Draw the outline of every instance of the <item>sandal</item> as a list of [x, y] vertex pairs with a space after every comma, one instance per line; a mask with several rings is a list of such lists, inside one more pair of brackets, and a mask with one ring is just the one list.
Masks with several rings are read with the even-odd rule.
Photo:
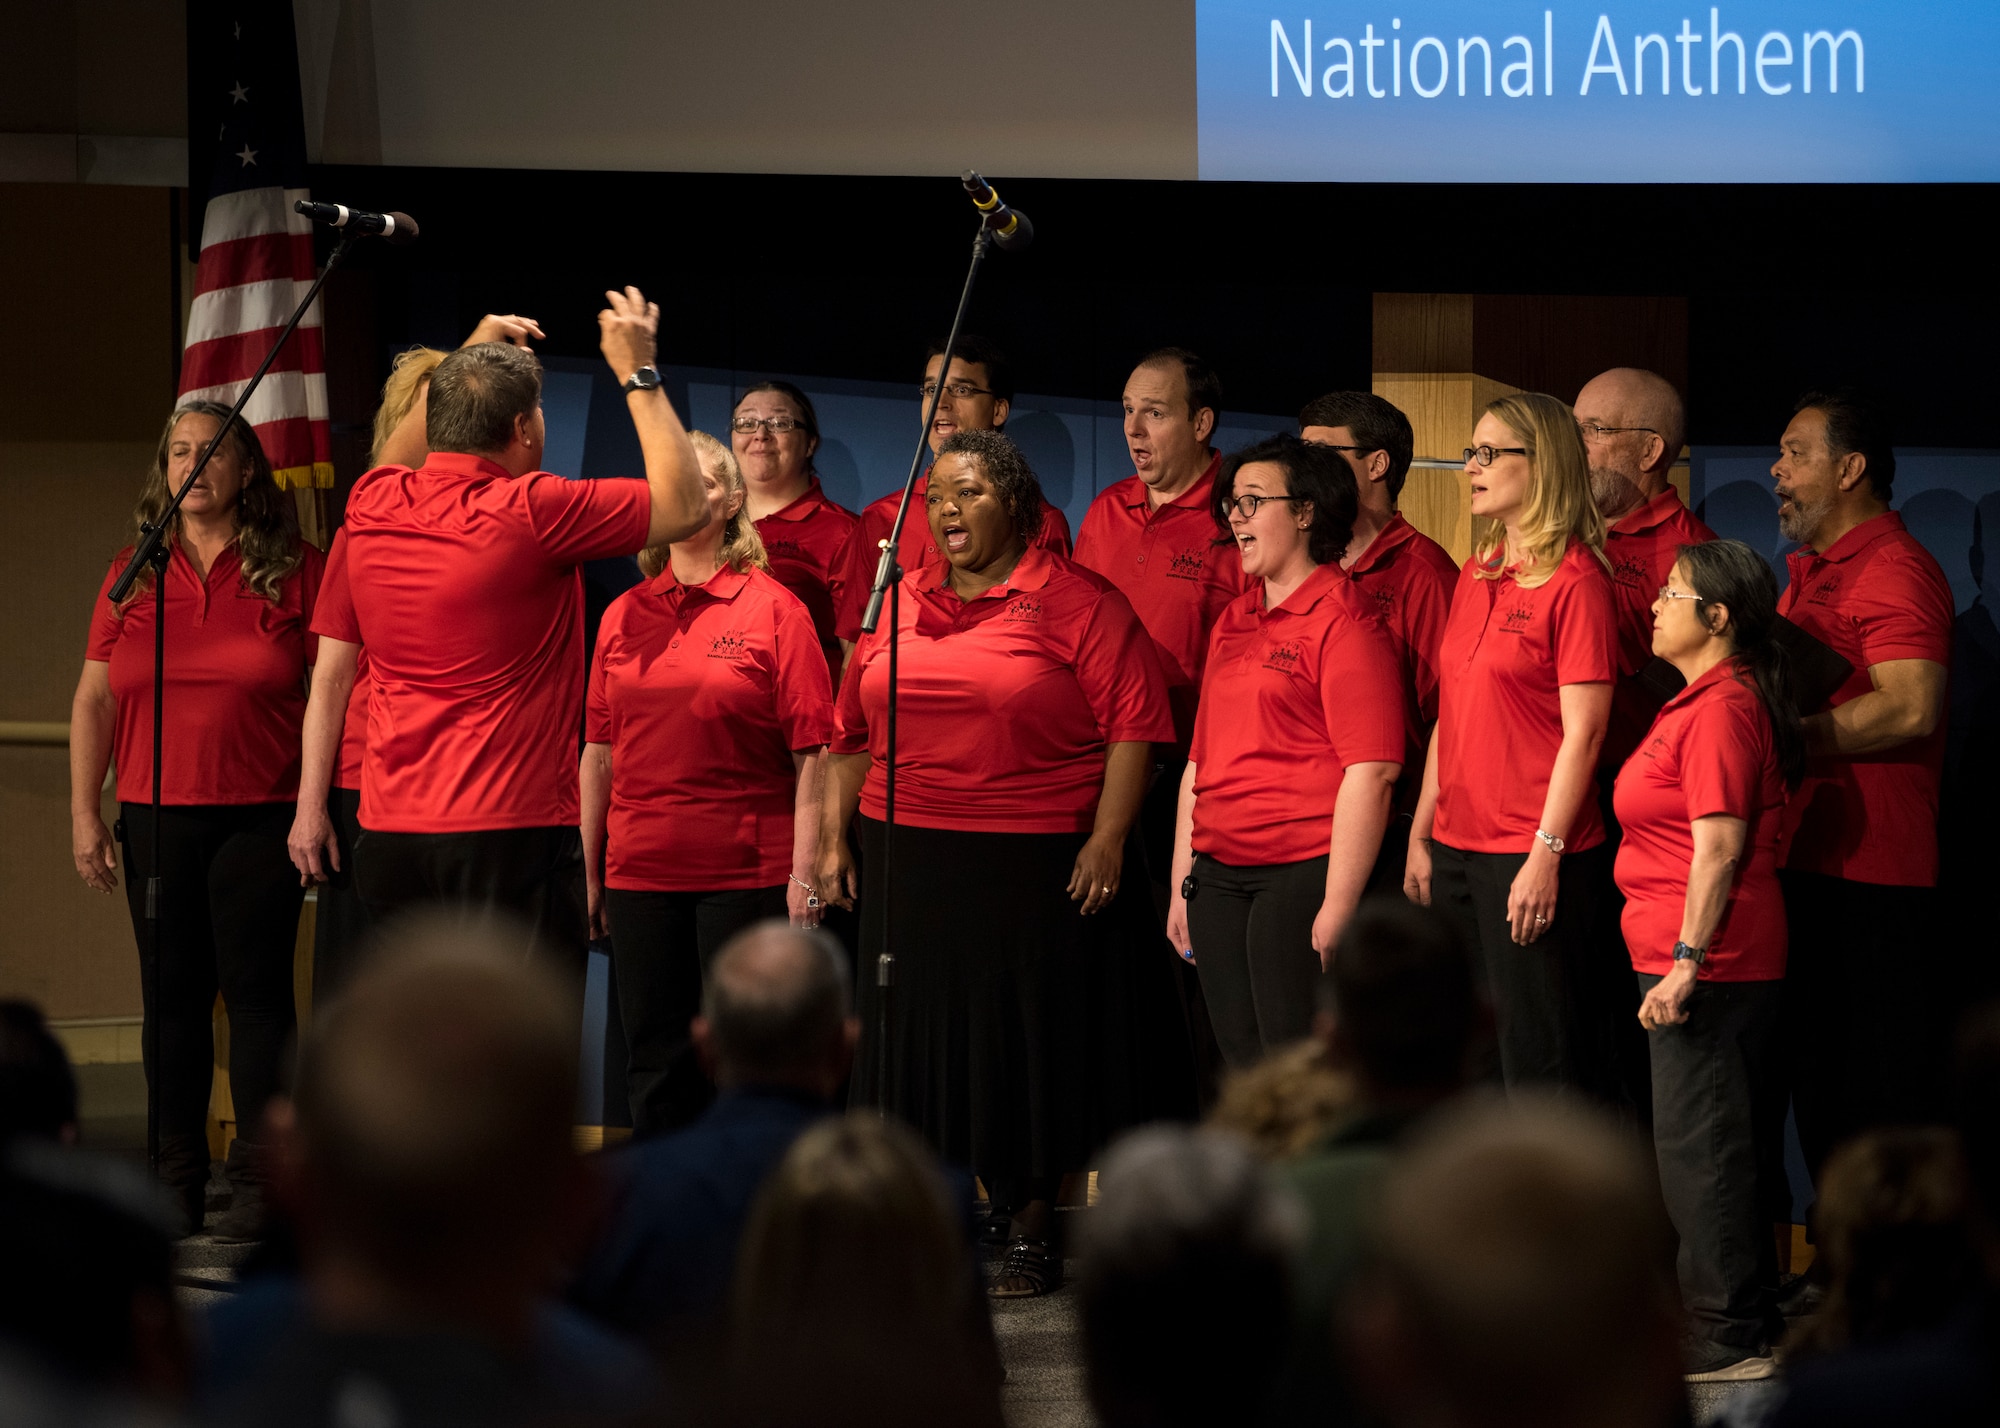
[[[1002, 1299], [1040, 1297], [1060, 1288], [1063, 1282], [1063, 1260], [1052, 1252], [1048, 1240], [1016, 1235], [1008, 1245], [998, 1278], [988, 1286], [988, 1296]], [[1009, 1281], [1018, 1281], [1026, 1287], [1016, 1287]]]

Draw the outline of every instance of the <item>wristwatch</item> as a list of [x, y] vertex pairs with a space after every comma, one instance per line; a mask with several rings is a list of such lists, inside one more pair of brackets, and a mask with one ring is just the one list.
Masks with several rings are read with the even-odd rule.
[[662, 384], [661, 375], [655, 367], [649, 364], [637, 369], [623, 385], [623, 391], [627, 393], [637, 391], [658, 389]]
[[1693, 947], [1681, 941], [1677, 941], [1672, 948], [1672, 957], [1675, 963], [1686, 961], [1692, 962], [1698, 967], [1704, 963], [1708, 955], [1708, 949]]
[[1537, 827], [1536, 835], [1554, 854], [1561, 855], [1566, 851], [1566, 845], [1563, 839]]

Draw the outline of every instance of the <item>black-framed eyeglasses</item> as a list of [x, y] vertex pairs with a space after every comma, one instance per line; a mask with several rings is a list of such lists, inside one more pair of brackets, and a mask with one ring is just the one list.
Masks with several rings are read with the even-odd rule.
[[1294, 503], [1308, 499], [1289, 495], [1244, 494], [1235, 497], [1226, 503], [1225, 510], [1233, 513], [1247, 520], [1254, 519], [1260, 507], [1267, 502], [1276, 502]]
[[761, 427], [775, 435], [788, 433], [801, 428], [803, 423], [792, 417], [757, 418], [739, 415], [731, 420], [729, 429], [738, 434], [751, 435]]
[[1499, 454], [1529, 454], [1526, 448], [1496, 447], [1484, 444], [1474, 447], [1463, 448], [1462, 460], [1468, 463], [1474, 463], [1483, 468], [1490, 468]]
[[1636, 432], [1661, 435], [1656, 429], [1640, 426], [1608, 426], [1592, 421], [1578, 421], [1577, 426], [1580, 434], [1587, 440], [1599, 440], [1609, 435]]
[[[954, 399], [962, 400], [981, 395], [997, 395], [990, 390], [976, 386], [968, 382], [959, 381], [945, 384], [943, 390]], [[922, 395], [927, 401], [937, 396], [940, 387], [934, 382], [926, 382], [920, 389]]]

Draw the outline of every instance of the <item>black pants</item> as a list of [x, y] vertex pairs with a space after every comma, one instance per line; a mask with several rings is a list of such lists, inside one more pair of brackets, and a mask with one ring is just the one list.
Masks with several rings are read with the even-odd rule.
[[[1608, 876], [1598, 889], [1593, 948], [1585, 966], [1588, 979], [1581, 995], [1586, 1022], [1605, 1038], [1604, 1084], [1594, 1089], [1604, 1102], [1642, 1130], [1650, 1123], [1651, 1077], [1648, 1034], [1636, 1019], [1641, 996], [1636, 986], [1621, 921], [1626, 900]], [[1597, 787], [1600, 811], [1606, 831], [1604, 852], [1608, 865], [1614, 866], [1623, 833], [1611, 804], [1616, 770], [1600, 770]]]
[[737, 932], [758, 921], [787, 916], [785, 884], [773, 887], [703, 892], [605, 890], [618, 1009], [628, 1048], [626, 1082], [633, 1130], [641, 1136], [677, 1128], [697, 1118], [713, 1099], [714, 1088], [698, 1062], [690, 1039], [689, 1022], [699, 1012], [705, 971], [722, 945]]
[[1235, 867], [1198, 853], [1193, 867], [1198, 889], [1188, 903], [1189, 933], [1195, 947], [1196, 963], [1218, 1043], [1230, 1068], [1252, 1066], [1267, 1053], [1310, 1034], [1322, 964], [1311, 946], [1311, 925], [1324, 901], [1328, 861], [1325, 856], [1295, 863], [1256, 867]]
[[[1761, 1164], [1769, 1158], [1765, 1142], [1774, 1130], [1764, 1119], [1783, 982], [1698, 982], [1686, 1003], [1687, 1021], [1649, 1032], [1654, 1142], [1663, 1198], [1679, 1238], [1678, 1279], [1692, 1331], [1713, 1344], [1754, 1352], [1769, 1344], [1777, 1324], [1772, 1298], [1777, 1272], [1770, 1216], [1759, 1182]], [[1636, 979], [1641, 997], [1662, 979], [1641, 973]]]
[[303, 891], [285, 845], [296, 810], [292, 803], [234, 806], [166, 806], [161, 809], [159, 939], [157, 969], [145, 914], [145, 893], [152, 848], [149, 806], [125, 803], [119, 820], [128, 902], [140, 949], [142, 997], [150, 1034], [142, 1039], [157, 1048], [145, 1065], [150, 1093], [158, 1109], [162, 1180], [186, 1188], [206, 1182], [209, 1161], [206, 1126], [214, 1063], [212, 1010], [219, 989], [228, 1013], [230, 1086], [241, 1139], [255, 1144], [265, 1103], [280, 1087], [287, 1046], [295, 1027], [293, 965]]
[[315, 1012], [340, 991], [353, 974], [366, 948], [370, 925], [367, 909], [355, 887], [354, 858], [361, 831], [358, 819], [360, 791], [336, 787], [329, 790], [327, 810], [338, 844], [339, 866], [317, 890], [313, 955], [313, 1003]]
[[[1179, 791], [1187, 760], [1164, 746], [1157, 746], [1154, 776], [1137, 819], [1136, 838], [1142, 853], [1156, 923], [1163, 945], [1172, 890], [1171, 877]], [[1174, 955], [1174, 987], [1193, 1057], [1195, 1102], [1203, 1114], [1215, 1104], [1225, 1067], [1197, 969], [1178, 958], [1178, 950], [1167, 944]]]
[[1562, 856], [1555, 915], [1541, 938], [1527, 946], [1513, 943], [1506, 908], [1511, 884], [1525, 862], [1527, 853], [1472, 853], [1433, 842], [1433, 907], [1448, 919], [1483, 962], [1494, 1008], [1501, 1078], [1508, 1087], [1546, 1084], [1596, 1094], [1607, 1080], [1608, 1034], [1591, 1020], [1582, 992], [1589, 984], [1591, 957], [1601, 953], [1593, 937], [1596, 904], [1610, 878], [1610, 860], [1603, 846]]
[[377, 922], [427, 907], [478, 915], [506, 913], [522, 920], [537, 938], [540, 952], [572, 986], [581, 1000], [587, 963], [588, 927], [581, 839], [576, 826], [473, 831], [443, 834], [391, 833], [364, 829], [355, 848], [356, 885], [369, 917]]
[[1781, 877], [1790, 935], [1783, 1031], [1802, 1149], [1815, 1178], [1834, 1147], [1864, 1130], [1880, 1126], [1926, 1122], [1942, 1118], [1950, 1026], [1944, 1008], [1937, 1005], [1936, 950], [1932, 943], [1936, 890], [1868, 884], [1812, 873], [1782, 872]]

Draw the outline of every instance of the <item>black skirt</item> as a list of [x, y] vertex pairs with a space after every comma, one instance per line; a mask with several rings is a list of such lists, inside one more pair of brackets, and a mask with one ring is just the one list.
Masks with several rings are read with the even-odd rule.
[[897, 827], [893, 910], [881, 895], [885, 825], [859, 819], [864, 868], [858, 988], [863, 1031], [852, 1091], [856, 1106], [879, 1105], [877, 959], [893, 912], [894, 985], [891, 989], [887, 1109], [920, 1132], [945, 1159], [994, 1178], [1055, 1175], [1083, 1169], [1111, 1135], [1145, 1121], [1193, 1115], [1193, 1063], [1174, 985], [1172, 958], [1154, 927], [1142, 865], [1129, 845], [1119, 894], [1110, 907], [1084, 918], [1066, 890], [1084, 834], [1007, 834]]

